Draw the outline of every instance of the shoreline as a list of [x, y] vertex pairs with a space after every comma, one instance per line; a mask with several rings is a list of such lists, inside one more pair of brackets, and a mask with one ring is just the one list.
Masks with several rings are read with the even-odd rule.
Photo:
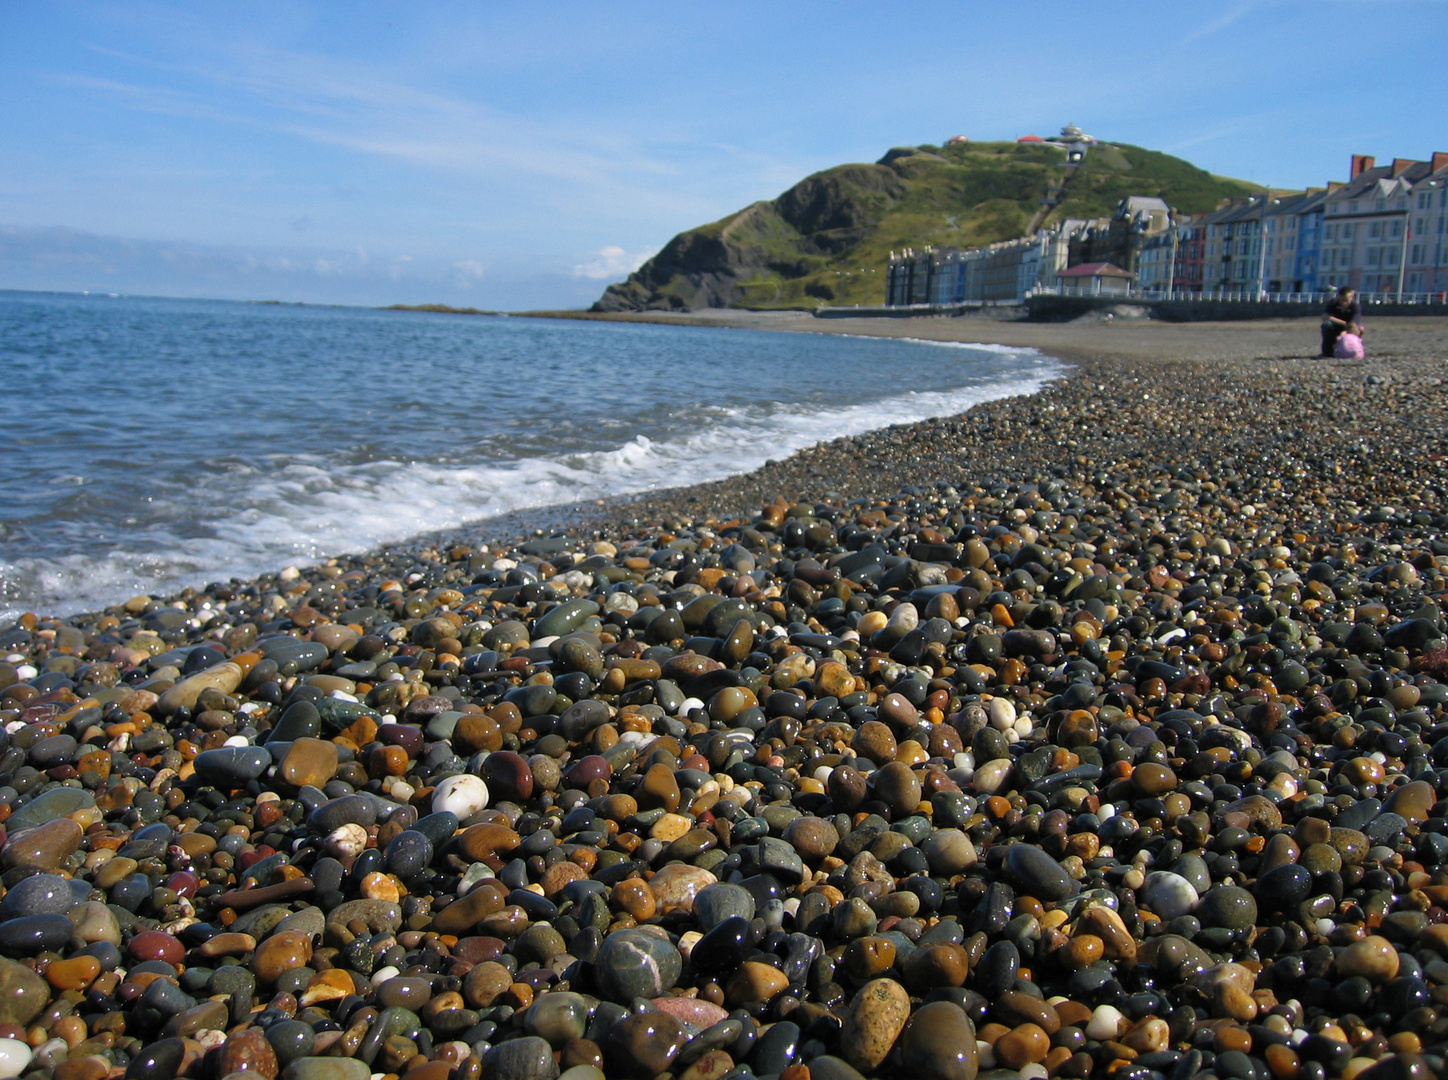
[[[1317, 319], [1285, 319], [1182, 324], [1139, 321], [1036, 324], [977, 317], [924, 316], [905, 319], [817, 319], [808, 313], [712, 309], [689, 313], [522, 312], [513, 316], [915, 340], [921, 342], [1030, 348], [1061, 362], [1065, 372], [1035, 392], [976, 405], [971, 412], [1011, 400], [1040, 398], [1055, 386], [1081, 377], [1151, 379], [1151, 365], [1166, 365], [1173, 374], [1203, 363], [1219, 367], [1247, 383], [1269, 373], [1275, 381], [1297, 364], [1323, 365], [1312, 369], [1344, 375], [1390, 372], [1404, 365], [1448, 356], [1448, 317], [1400, 317], [1375, 320], [1370, 345], [1373, 355], [1361, 361], [1319, 361], [1315, 355]], [[907, 462], [897, 462], [890, 441], [876, 441], [888, 431], [895, 443], [958, 429], [947, 422], [969, 413], [924, 419], [821, 442], [754, 470], [711, 481], [594, 500], [520, 509], [457, 528], [423, 532], [361, 552], [319, 559], [309, 567], [457, 543], [515, 544], [537, 535], [606, 530], [647, 518], [686, 517], [704, 507], [717, 519], [746, 517], [778, 494], [791, 492], [796, 500], [883, 498], [918, 484]], [[952, 467], [1014, 475], [1011, 463], [990, 452], [976, 459], [956, 453]], [[64, 618], [79, 618], [92, 613], [81, 611]]]

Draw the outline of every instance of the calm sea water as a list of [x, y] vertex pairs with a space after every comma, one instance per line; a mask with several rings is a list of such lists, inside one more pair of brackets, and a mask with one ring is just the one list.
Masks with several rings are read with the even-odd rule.
[[706, 481], [740, 473], [824, 439], [962, 410], [982, 400], [1033, 391], [1060, 371], [1057, 362], [1029, 351], [835, 336], [216, 302], [0, 291], [0, 621], [25, 609], [60, 614], [94, 609], [143, 592], [153, 594], [347, 553], [519, 511]]

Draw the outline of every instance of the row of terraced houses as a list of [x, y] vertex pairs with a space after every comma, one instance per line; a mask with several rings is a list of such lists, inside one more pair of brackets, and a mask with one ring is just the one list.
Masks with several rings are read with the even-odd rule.
[[1381, 167], [1368, 155], [1353, 155], [1348, 180], [1299, 193], [1271, 192], [1233, 200], [1209, 213], [1193, 217], [1179, 214], [1158, 198], [1124, 198], [1110, 219], [1065, 221], [1029, 237], [965, 251], [931, 249], [891, 252], [887, 282], [888, 305], [948, 304], [1019, 301], [1040, 292], [1220, 297], [1314, 295], [1344, 285], [1378, 297], [1438, 299], [1448, 290], [1448, 153], [1434, 153], [1429, 160], [1397, 159]]

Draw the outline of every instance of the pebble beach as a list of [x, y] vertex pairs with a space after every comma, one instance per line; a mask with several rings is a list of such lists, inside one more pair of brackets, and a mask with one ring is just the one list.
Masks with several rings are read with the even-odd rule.
[[992, 401], [962, 414], [825, 442], [746, 475], [529, 523], [463, 531], [58, 620], [35, 611], [0, 631], [0, 1080], [589, 1080], [1113, 1078], [1120, 1080], [1416, 1080], [1448, 1075], [1448, 484], [1447, 319], [1373, 319], [1366, 361], [1316, 360], [1316, 320], [1186, 325], [1129, 323], [1040, 326], [975, 319], [861, 320], [714, 312], [650, 320], [1032, 346], [1072, 366], [1037, 395]]

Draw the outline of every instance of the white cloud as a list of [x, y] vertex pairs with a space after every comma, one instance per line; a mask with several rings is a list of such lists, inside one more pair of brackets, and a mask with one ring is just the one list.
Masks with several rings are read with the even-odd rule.
[[585, 261], [575, 266], [573, 270], [574, 276], [599, 280], [611, 278], [622, 278], [636, 270], [657, 252], [656, 248], [630, 254], [621, 247], [610, 245], [589, 254]]
[[454, 286], [460, 289], [470, 289], [474, 283], [483, 279], [486, 268], [482, 262], [476, 259], [465, 259], [453, 263], [451, 267], [454, 273]]

